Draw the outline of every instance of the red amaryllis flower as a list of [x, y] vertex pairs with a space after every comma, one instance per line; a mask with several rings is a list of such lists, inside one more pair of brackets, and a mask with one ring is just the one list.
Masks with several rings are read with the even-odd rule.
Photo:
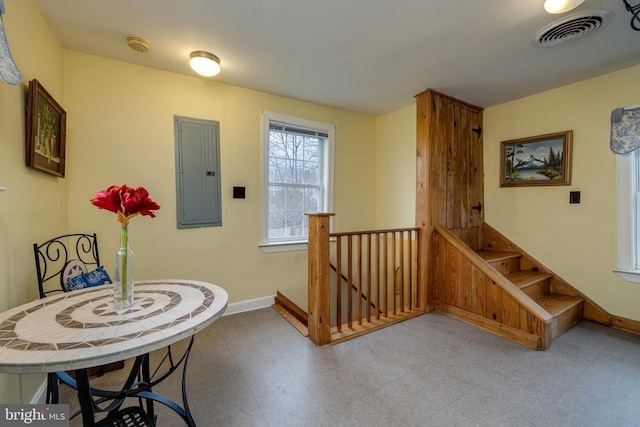
[[91, 203], [99, 208], [113, 212], [117, 214], [117, 220], [126, 228], [130, 219], [139, 214], [146, 216], [155, 217], [153, 210], [157, 210], [161, 207], [150, 198], [147, 190], [142, 187], [134, 188], [123, 185], [121, 186], [111, 186], [105, 190], [96, 193]]

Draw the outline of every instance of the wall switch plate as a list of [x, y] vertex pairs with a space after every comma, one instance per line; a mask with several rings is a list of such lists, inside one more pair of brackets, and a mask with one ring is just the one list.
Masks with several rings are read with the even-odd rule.
[[236, 199], [245, 199], [245, 187], [238, 187], [234, 186], [233, 189], [233, 198]]
[[570, 191], [570, 198], [569, 200], [571, 204], [579, 204], [580, 202], [580, 191]]

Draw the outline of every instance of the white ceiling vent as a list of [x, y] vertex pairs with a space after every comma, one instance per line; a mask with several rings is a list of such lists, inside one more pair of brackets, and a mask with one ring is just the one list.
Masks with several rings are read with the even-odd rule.
[[533, 42], [534, 46], [541, 47], [553, 47], [566, 42], [587, 36], [597, 31], [602, 28], [610, 21], [613, 16], [613, 12], [606, 9], [594, 9], [576, 13], [555, 21], [538, 31], [534, 37]]

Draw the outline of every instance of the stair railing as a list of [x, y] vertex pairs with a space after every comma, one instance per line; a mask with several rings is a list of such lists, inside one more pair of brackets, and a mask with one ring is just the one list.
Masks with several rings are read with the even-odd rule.
[[[308, 302], [309, 338], [318, 345], [344, 340], [423, 313], [425, 308], [418, 297], [427, 293], [418, 281], [420, 228], [405, 228], [334, 233], [329, 233], [329, 221], [332, 213], [309, 214], [309, 283]], [[330, 273], [332, 259], [335, 268], [334, 283], [332, 288]], [[332, 329], [330, 317], [334, 319]]]

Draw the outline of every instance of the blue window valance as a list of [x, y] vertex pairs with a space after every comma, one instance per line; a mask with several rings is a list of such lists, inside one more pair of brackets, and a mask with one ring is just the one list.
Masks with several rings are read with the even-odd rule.
[[8, 83], [16, 85], [22, 81], [22, 77], [11, 55], [9, 48], [2, 16], [5, 12], [4, 0], [0, 0], [0, 79]]
[[640, 105], [633, 107], [614, 109], [611, 116], [611, 135], [610, 146], [612, 151], [619, 154], [626, 154], [640, 148]]

